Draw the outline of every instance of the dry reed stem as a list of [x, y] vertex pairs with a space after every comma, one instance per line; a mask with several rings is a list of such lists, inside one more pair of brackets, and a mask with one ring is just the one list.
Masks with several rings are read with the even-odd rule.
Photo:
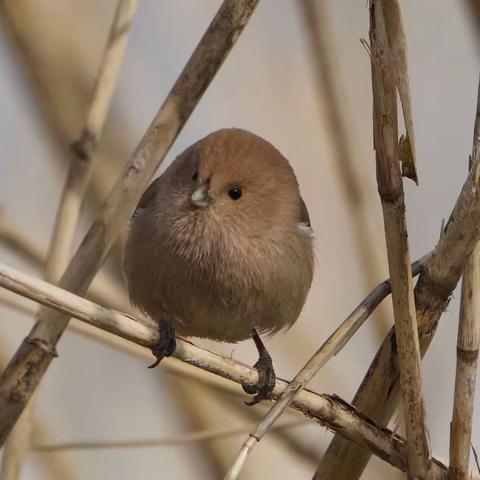
[[[420, 276], [415, 288], [415, 297], [421, 355], [425, 354], [433, 338], [441, 315], [446, 308], [462, 273], [466, 260], [480, 239], [480, 223], [479, 160], [473, 166], [464, 184], [445, 228], [433, 253]], [[397, 347], [393, 328], [386, 337], [375, 357], [354, 398], [352, 404], [362, 413], [382, 425], [386, 425], [394, 413], [398, 403], [398, 380]], [[335, 476], [352, 480], [359, 479], [370, 458], [370, 453], [335, 435], [315, 474], [315, 480], [329, 480]]]
[[388, 261], [390, 271], [396, 340], [398, 348], [398, 360], [405, 418], [408, 449], [408, 479], [424, 479], [428, 475], [430, 459], [430, 449], [425, 407], [423, 400], [418, 332], [409, 254], [404, 197], [398, 143], [397, 108], [397, 80], [394, 67], [393, 55], [388, 36], [388, 24], [385, 20], [383, 1], [373, 0], [370, 7], [370, 40], [372, 73], [374, 141], [376, 158], [378, 189], [382, 205]]
[[[125, 224], [152, 176], [164, 158], [170, 147], [234, 44], [259, 0], [225, 0], [219, 10], [138, 146], [106, 201], [103, 207], [69, 265], [60, 283], [66, 289], [80, 294], [84, 294], [97, 271], [102, 265], [119, 229]], [[3, 443], [56, 354], [56, 345], [68, 324], [68, 316], [42, 309], [37, 322], [14, 356], [0, 378], [0, 446]]]
[[[85, 123], [80, 139], [72, 146], [73, 156], [58, 208], [45, 266], [46, 279], [52, 283], [56, 283], [65, 269], [70, 257], [81, 208], [92, 169], [92, 156], [101, 136], [124, 54], [129, 30], [137, 5], [137, 0], [119, 0], [117, 6], [93, 89], [92, 99], [87, 111]], [[2, 460], [1, 480], [18, 480], [22, 462], [29, 449], [31, 433], [33, 428], [32, 421], [35, 401], [32, 399], [24, 411], [8, 438]]]
[[130, 28], [138, 4], [137, 0], [119, 0], [109, 32], [106, 44], [94, 84], [91, 100], [86, 113], [85, 120], [80, 137], [72, 146], [73, 155], [59, 204], [46, 262], [46, 275], [50, 282], [57, 282], [64, 272], [70, 258], [72, 246], [85, 193], [91, 175], [94, 152], [99, 142], [102, 133], [124, 55]]
[[[219, 376], [212, 375], [200, 369], [192, 369], [186, 364], [174, 358], [169, 357], [163, 361], [163, 369], [158, 371], [163, 374], [164, 370], [174, 378], [177, 385], [180, 378], [188, 382], [188, 389], [203, 386], [210, 390], [212, 395], [222, 394], [237, 399], [245, 398], [244, 390], [239, 390], [235, 385]], [[76, 320], [69, 323], [68, 330], [72, 332], [147, 363], [151, 361], [151, 352], [142, 347], [87, 324]], [[271, 432], [293, 453], [303, 460], [316, 464], [318, 460], [318, 454], [303, 437], [295, 435], [291, 430], [275, 431]], [[26, 300], [9, 292], [5, 295], [0, 292], [0, 306], [11, 308], [31, 318], [35, 310], [20, 300]], [[234, 413], [235, 416], [244, 415], [253, 417], [256, 422], [261, 412], [255, 409], [245, 409], [242, 401]], [[198, 422], [199, 426], [195, 427], [199, 430], [209, 430], [204, 427], [204, 423]], [[237, 402], [231, 402], [231, 407], [237, 407]], [[197, 387], [192, 387], [193, 382], [197, 383]]]
[[[369, 185], [368, 178], [358, 166], [358, 149], [354, 143], [353, 136], [349, 130], [346, 114], [343, 110], [345, 99], [339, 79], [340, 73], [335, 60], [334, 41], [328, 16], [327, 8], [325, 0], [301, 0], [298, 4], [306, 30], [309, 46], [311, 62], [314, 68], [315, 84], [325, 110], [325, 120], [329, 131], [329, 135], [336, 158], [333, 164], [337, 171], [342, 191], [349, 205], [350, 216], [356, 232], [355, 237], [359, 247], [359, 258], [362, 263], [361, 271], [368, 286], [374, 285], [383, 276], [377, 238], [369, 228], [371, 213], [366, 194]], [[387, 317], [387, 310], [383, 308], [377, 314], [379, 321], [375, 323], [379, 338], [383, 338], [386, 330], [390, 325], [390, 321]]]
[[[450, 433], [450, 447], [449, 480], [468, 480], [469, 474], [469, 464], [473, 417], [476, 378], [479, 343], [480, 321], [480, 245], [476, 245], [469, 257], [464, 269], [463, 276], [457, 347], [457, 358], [453, 409]], [[480, 79], [479, 79], [472, 151], [469, 168], [477, 160], [480, 147]]]
[[[255, 446], [268, 432], [298, 394], [311, 380], [329, 360], [341, 350], [369, 317], [381, 302], [391, 291], [390, 281], [387, 280], [380, 284], [362, 301], [325, 342], [298, 373], [264, 417], [249, 434], [236, 457], [229, 473], [225, 478], [229, 480], [236, 480], [248, 458]], [[429, 253], [412, 265], [412, 272], [414, 276], [418, 275], [429, 257]]]
[[[107, 309], [63, 289], [4, 265], [0, 265], [0, 286], [44, 305], [62, 312], [130, 341], [149, 348], [157, 344], [159, 340], [158, 330], [151, 322], [140, 322], [129, 316]], [[353, 407], [334, 395], [320, 395], [308, 390], [302, 390], [290, 405], [308, 417], [317, 419], [320, 423], [348, 438], [355, 443], [370, 451], [397, 468], [405, 472], [407, 463], [407, 446], [405, 440], [388, 429], [379, 427], [372, 421], [366, 417], [357, 413]], [[175, 357], [192, 365], [240, 384], [255, 384], [258, 380], [258, 372], [254, 369], [230, 358], [216, 354], [200, 348], [187, 341], [177, 338], [177, 347], [174, 353]], [[433, 480], [446, 479], [446, 467], [434, 459], [431, 472]], [[288, 387], [288, 383], [278, 378], [272, 396], [276, 400]]]
[[402, 175], [411, 179], [418, 184], [418, 179], [416, 166], [415, 139], [409, 80], [407, 56], [407, 42], [400, 8], [398, 0], [382, 0], [383, 9], [387, 35], [390, 48], [390, 65], [395, 76], [396, 85], [402, 106], [404, 121], [406, 129], [406, 136], [401, 136], [399, 148], [400, 158], [402, 170]]

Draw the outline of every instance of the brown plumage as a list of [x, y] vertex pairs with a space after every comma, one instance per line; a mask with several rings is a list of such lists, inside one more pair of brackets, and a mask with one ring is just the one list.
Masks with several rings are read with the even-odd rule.
[[[300, 195], [295, 175], [287, 160], [268, 142], [249, 132], [237, 129], [224, 129], [213, 133], [193, 145], [176, 158], [169, 168], [147, 188], [132, 218], [125, 256], [125, 269], [131, 301], [161, 325], [167, 324], [183, 336], [205, 337], [227, 342], [243, 340], [255, 333], [274, 333], [293, 324], [300, 314], [312, 281], [314, 263], [310, 223], [306, 207]], [[169, 335], [164, 328], [162, 334]]]

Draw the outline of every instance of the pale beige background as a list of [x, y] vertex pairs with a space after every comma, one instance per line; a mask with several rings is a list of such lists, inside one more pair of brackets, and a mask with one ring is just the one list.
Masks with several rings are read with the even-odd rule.
[[[327, 121], [315, 90], [302, 23], [295, 0], [261, 0], [252, 20], [168, 155], [167, 164], [185, 147], [216, 128], [232, 126], [247, 128], [273, 142], [291, 161], [297, 173], [316, 233], [317, 263], [316, 278], [301, 320], [286, 334], [268, 342], [279, 375], [289, 379], [368, 291], [361, 269], [356, 235], [346, 201], [340, 189], [325, 125]], [[463, 182], [471, 143], [478, 70], [478, 52], [475, 36], [462, 2], [451, 0], [401, 1], [409, 44], [411, 81], [420, 185], [406, 184], [410, 246], [414, 259], [434, 247], [443, 217], [447, 217]], [[142, 363], [67, 333], [59, 346], [60, 359], [54, 360], [40, 391], [38, 412], [62, 440], [175, 436], [191, 429], [161, 372], [155, 375]], [[48, 140], [34, 98], [4, 37], [0, 43], [0, 203], [17, 224], [42, 244], [46, 246], [63, 180], [56, 151]], [[118, 160], [119, 165], [126, 161], [221, 2], [217, 0], [142, 1], [134, 25], [112, 112], [119, 122], [129, 147]], [[376, 251], [385, 258], [381, 214], [375, 188], [371, 125], [371, 95], [369, 58], [358, 40], [368, 35], [368, 12], [365, 1], [330, 0], [328, 4], [347, 109], [351, 135], [356, 145], [356, 161], [371, 207], [371, 226], [376, 232]], [[180, 447], [90, 451], [73, 454], [80, 479], [216, 478], [213, 467], [198, 447]], [[39, 13], [38, 41], [54, 51], [74, 45], [79, 65], [85, 65], [91, 82], [116, 2], [46, 0], [34, 2]], [[433, 345], [423, 364], [425, 392], [433, 451], [439, 458], [448, 459], [449, 418], [451, 413], [458, 303], [455, 298], [443, 318]], [[323, 369], [311, 386], [319, 392], [333, 392], [350, 401], [379, 343], [375, 328], [369, 323], [362, 328], [347, 347]], [[315, 467], [286, 454], [286, 448], [268, 436], [257, 449], [242, 478], [310, 478]], [[0, 329], [9, 355], [28, 331], [29, 321], [0, 306]], [[320, 457], [331, 436], [323, 427], [296, 428]], [[208, 347], [251, 363], [255, 358], [254, 347], [247, 342], [236, 346], [212, 344]], [[363, 479], [401, 478], [397, 471], [374, 459]], [[222, 427], [245, 423], [237, 411], [224, 413], [212, 403], [211, 414]], [[30, 456], [21, 479], [43, 478], [37, 460]], [[31, 271], [29, 266], [0, 246], [0, 261]], [[222, 443], [227, 461], [233, 457], [242, 440], [242, 436]], [[480, 445], [478, 421], [474, 426], [474, 445]], [[196, 396], [195, 386], [184, 390], [188, 396]], [[65, 71], [65, 82], [72, 82], [71, 73]]]

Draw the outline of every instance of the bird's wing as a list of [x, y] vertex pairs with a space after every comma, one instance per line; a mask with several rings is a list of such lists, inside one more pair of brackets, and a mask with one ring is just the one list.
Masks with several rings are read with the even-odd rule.
[[311, 224], [309, 215], [308, 210], [304, 201], [300, 195], [300, 211], [298, 227], [301, 232], [309, 236], [313, 236], [313, 230]]
[[150, 206], [154, 199], [156, 195], [157, 189], [157, 184], [160, 178], [159, 177], [153, 181], [147, 188], [143, 194], [132, 216], [134, 217], [142, 211]]

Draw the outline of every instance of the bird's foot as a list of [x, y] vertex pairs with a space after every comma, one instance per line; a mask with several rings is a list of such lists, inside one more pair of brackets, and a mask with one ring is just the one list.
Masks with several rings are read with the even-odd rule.
[[161, 319], [158, 325], [158, 329], [160, 336], [159, 342], [154, 346], [151, 350], [153, 354], [156, 358], [155, 362], [147, 368], [153, 368], [157, 366], [161, 361], [165, 357], [171, 356], [175, 350], [176, 346], [175, 331], [170, 320], [168, 319]]
[[249, 394], [254, 394], [252, 400], [244, 402], [249, 406], [252, 406], [266, 399], [270, 399], [276, 382], [276, 377], [271, 357], [267, 354], [265, 355], [261, 355], [257, 362], [253, 367], [258, 371], [258, 380], [256, 385], [248, 384], [241, 386], [245, 392]]

